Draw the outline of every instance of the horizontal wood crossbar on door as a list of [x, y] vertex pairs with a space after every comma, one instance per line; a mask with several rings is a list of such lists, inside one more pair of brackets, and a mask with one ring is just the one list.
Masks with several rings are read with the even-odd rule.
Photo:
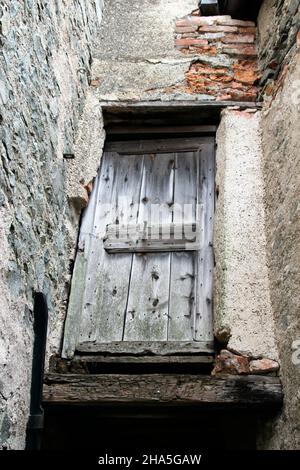
[[199, 224], [177, 224], [172, 223], [168, 224], [156, 225], [151, 226], [138, 224], [133, 226], [129, 225], [124, 227], [114, 224], [108, 225], [104, 242], [104, 248], [109, 253], [139, 253], [189, 251], [196, 251], [201, 248], [200, 239], [201, 234]]

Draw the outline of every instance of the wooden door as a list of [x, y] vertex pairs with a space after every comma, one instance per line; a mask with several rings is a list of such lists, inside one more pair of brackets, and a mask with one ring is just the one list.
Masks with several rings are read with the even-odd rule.
[[72, 357], [75, 352], [144, 353], [166, 354], [211, 352], [213, 344], [212, 320], [213, 236], [214, 192], [214, 138], [191, 138], [114, 142], [106, 144], [99, 174], [96, 180], [90, 201], [83, 218], [74, 270], [64, 338], [63, 357]]

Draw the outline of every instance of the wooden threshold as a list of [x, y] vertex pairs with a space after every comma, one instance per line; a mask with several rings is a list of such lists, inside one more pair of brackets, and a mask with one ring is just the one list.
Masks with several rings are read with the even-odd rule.
[[98, 353], [113, 355], [119, 354], [126, 355], [155, 355], [160, 356], [192, 354], [210, 354], [214, 352], [214, 344], [210, 341], [196, 341], [186, 342], [160, 341], [154, 342], [140, 341], [118, 341], [120, 342], [99, 343], [89, 342], [81, 343], [76, 346], [76, 352], [79, 353], [93, 354]]
[[211, 409], [220, 407], [229, 409], [234, 408], [269, 409], [276, 410], [281, 408], [283, 400], [282, 386], [279, 378], [275, 377], [251, 376], [229, 376], [215, 377], [202, 375], [168, 374], [142, 374], [138, 375], [118, 374], [86, 375], [82, 374], [48, 374], [45, 378], [43, 397], [44, 405], [97, 405], [156, 406], [196, 406]]

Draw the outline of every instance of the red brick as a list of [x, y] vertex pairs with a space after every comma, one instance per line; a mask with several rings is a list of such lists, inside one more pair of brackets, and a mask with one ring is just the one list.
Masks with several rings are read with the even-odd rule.
[[234, 43], [232, 44], [240, 43], [253, 44], [255, 40], [255, 39], [254, 35], [247, 35], [231, 34], [227, 34], [220, 40], [224, 43]]
[[244, 21], [242, 20], [218, 18], [217, 20], [217, 24], [229, 26], [249, 27], [255, 27], [255, 23], [251, 21]]
[[250, 370], [251, 374], [264, 374], [273, 372], [277, 372], [279, 370], [279, 366], [278, 362], [272, 360], [266, 359], [261, 359], [259, 360], [252, 360], [250, 363]]
[[235, 81], [234, 80], [231, 84], [231, 88], [234, 89], [238, 89], [243, 90], [245, 89], [245, 85], [239, 82]]
[[257, 28], [255, 27], [248, 27], [246, 28], [238, 28], [238, 33], [241, 34], [253, 34], [255, 37], [257, 33]]
[[253, 102], [257, 100], [258, 94], [259, 93], [255, 90], [251, 91], [229, 90], [228, 89], [228, 93], [231, 95], [231, 99], [235, 101], [249, 102]]
[[191, 71], [202, 74], [208, 74], [208, 75], [212, 74], [221, 75], [225, 75], [228, 73], [228, 69], [226, 68], [217, 68], [211, 67], [205, 64], [199, 63], [195, 62], [197, 63], [192, 64], [191, 69]]
[[234, 75], [236, 80], [240, 82], [245, 84], [252, 85], [256, 82], [257, 82], [260, 77], [260, 75], [257, 70], [253, 69], [249, 69], [245, 68], [245, 69], [236, 70]]
[[182, 47], [193, 46], [203, 45], [204, 46], [208, 45], [208, 41], [204, 39], [186, 38], [182, 38], [180, 39], [176, 39], [175, 44], [176, 42], [176, 46]]
[[237, 44], [232, 45], [230, 44], [226, 44], [228, 45], [223, 45], [222, 49], [223, 53], [230, 54], [228, 55], [247, 56], [251, 57], [250, 56], [254, 57], [258, 55], [257, 54], [256, 46], [250, 46], [252, 45], [246, 46], [247, 45]]
[[231, 76], [227, 75], [219, 75], [215, 74], [214, 76], [213, 74], [209, 76], [210, 80], [215, 81], [213, 82], [227, 83], [225, 84], [232, 82], [233, 78]]
[[198, 38], [199, 35], [196, 33], [185, 33], [181, 35], [181, 38]]
[[238, 28], [237, 27], [225, 26], [221, 26], [213, 25], [211, 26], [201, 26], [199, 29], [200, 32], [210, 32], [214, 33], [221, 32], [236, 33], [238, 32]]
[[190, 21], [186, 18], [178, 20], [177, 20], [175, 24], [177, 28], [178, 27], [187, 27], [191, 26], [191, 25]]
[[241, 356], [236, 355], [226, 350], [222, 350], [219, 356], [217, 356], [216, 361], [215, 367], [212, 373], [212, 375], [224, 374], [239, 375], [249, 374], [249, 361], [247, 357]]
[[198, 29], [196, 28], [198, 27], [192, 25], [181, 27], [176, 27], [175, 30], [176, 33], [187, 33], [194, 32]]
[[193, 46], [191, 47], [190, 48], [190, 52], [194, 52], [194, 53], [206, 55], [215, 56], [217, 55], [217, 50], [216, 46], [205, 46], [199, 47], [201, 46], [195, 47], [197, 46]]
[[250, 70], [248, 69], [254, 70], [258, 72], [258, 64], [256, 59], [247, 59], [243, 60], [239, 60], [234, 63], [232, 67], [234, 71], [235, 70], [246, 70], [244, 69]]
[[215, 99], [218, 101], [230, 101], [231, 99], [231, 95], [229, 94], [224, 93], [222, 94]]

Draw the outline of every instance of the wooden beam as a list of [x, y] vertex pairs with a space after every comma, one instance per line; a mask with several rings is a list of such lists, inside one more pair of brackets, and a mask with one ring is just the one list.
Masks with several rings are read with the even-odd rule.
[[211, 125], [202, 125], [179, 126], [180, 125], [166, 126], [140, 125], [134, 126], [129, 123], [122, 125], [122, 123], [118, 123], [106, 129], [107, 134], [113, 135], [134, 134], [195, 134], [214, 135], [217, 130], [217, 126]]
[[275, 377], [249, 376], [230, 376], [216, 377], [200, 375], [172, 374], [149, 374], [137, 375], [115, 374], [88, 375], [74, 374], [48, 374], [45, 378], [43, 397], [44, 404], [51, 405], [71, 405], [75, 404], [86, 405], [120, 405], [191, 406], [237, 408], [245, 407], [255, 409], [280, 409], [283, 399], [282, 388], [279, 378]]
[[170, 341], [158, 341], [154, 342], [140, 341], [118, 341], [116, 342], [103, 343], [89, 342], [82, 343], [76, 346], [76, 351], [80, 353], [89, 353], [93, 354], [97, 353], [114, 355], [118, 354], [129, 355], [156, 355], [160, 356], [173, 355], [196, 354], [205, 353], [214, 353], [214, 346], [213, 342], [203, 341], [182, 342]]
[[201, 146], [208, 143], [208, 137], [187, 137], [185, 136], [181, 138], [155, 139], [149, 140], [143, 139], [128, 141], [106, 142], [104, 149], [105, 152], [116, 152], [120, 155], [137, 155], [165, 153], [196, 151], [201, 148]]

